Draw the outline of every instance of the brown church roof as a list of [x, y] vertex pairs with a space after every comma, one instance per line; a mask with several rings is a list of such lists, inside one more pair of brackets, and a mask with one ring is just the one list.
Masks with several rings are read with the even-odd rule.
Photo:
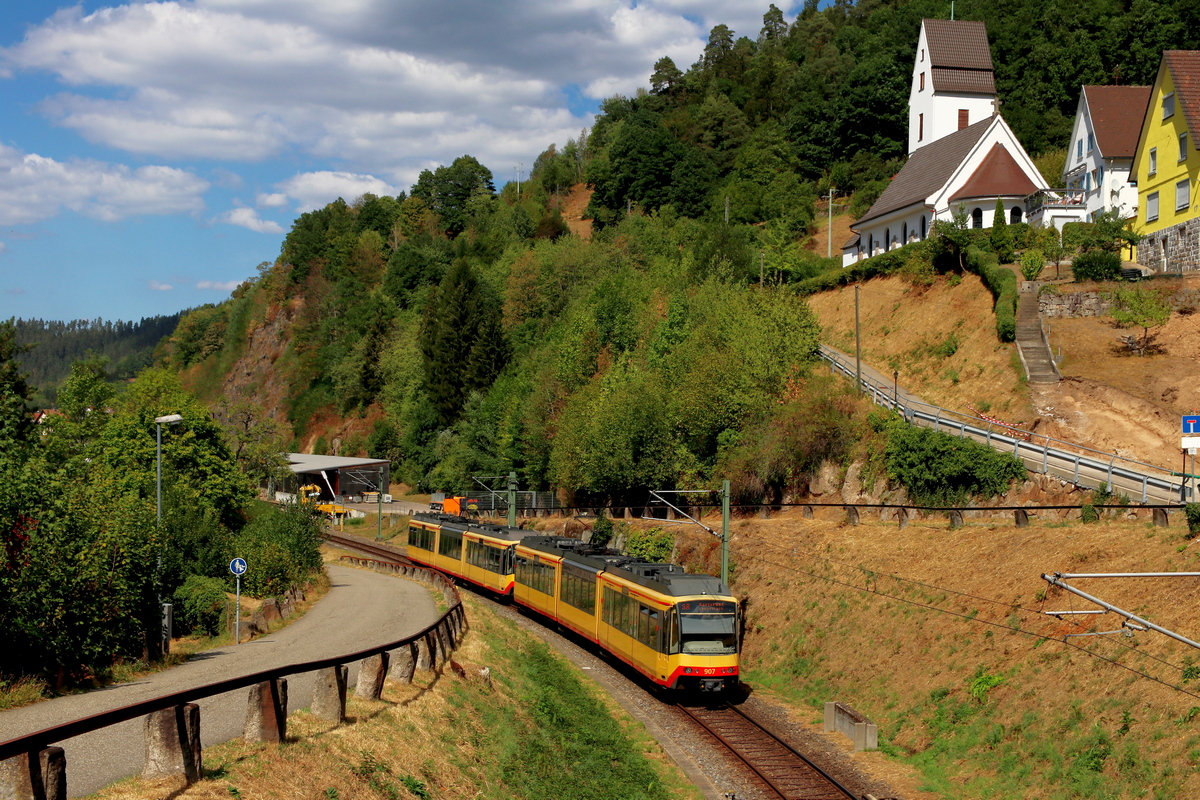
[[943, 92], [996, 95], [993, 72], [988, 71], [941, 68], [935, 67], [930, 70], [934, 90]]
[[1151, 86], [1084, 86], [1083, 88], [1097, 145], [1103, 157], [1132, 158], [1135, 152], [1143, 120], [1152, 90]]
[[931, 67], [940, 67], [993, 71], [993, 66], [987, 36], [986, 25], [980, 21], [924, 19], [923, 24], [926, 32]]
[[913, 204], [925, 202], [934, 192], [943, 187], [982, 137], [992, 122], [992, 116], [924, 146], [913, 152], [904, 166], [864, 216], [856, 222], [855, 226]]
[[964, 185], [949, 199], [953, 201], [964, 198], [1027, 196], [1036, 192], [1038, 188], [1019, 165], [1011, 153], [1001, 143], [996, 143]]
[[987, 38], [986, 27], [984, 22], [925, 19], [923, 23], [929, 50], [929, 62], [934, 91], [995, 95], [995, 90], [992, 61]]
[[1178, 104], [1183, 110], [1194, 145], [1200, 144], [1200, 79], [1200, 51], [1168, 50], [1163, 52], [1163, 58], [1171, 72]]

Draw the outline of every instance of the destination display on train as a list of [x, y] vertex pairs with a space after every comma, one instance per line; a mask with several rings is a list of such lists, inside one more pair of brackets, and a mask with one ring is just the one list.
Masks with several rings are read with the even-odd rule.
[[734, 604], [727, 601], [715, 600], [693, 600], [681, 602], [677, 605], [681, 614], [730, 614], [734, 613]]

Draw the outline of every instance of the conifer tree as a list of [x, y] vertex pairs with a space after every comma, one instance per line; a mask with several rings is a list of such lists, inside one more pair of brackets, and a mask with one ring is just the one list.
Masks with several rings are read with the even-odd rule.
[[990, 238], [991, 247], [1001, 264], [1011, 263], [1015, 257], [1012, 231], [1008, 227], [1004, 205], [1001, 199], [997, 198]]

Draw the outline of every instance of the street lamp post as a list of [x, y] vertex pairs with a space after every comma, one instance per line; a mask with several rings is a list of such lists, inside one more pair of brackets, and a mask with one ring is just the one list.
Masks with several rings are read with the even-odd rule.
[[[162, 500], [161, 494], [162, 460], [161, 454], [162, 446], [162, 438], [161, 434], [163, 425], [175, 425], [183, 422], [183, 417], [178, 414], [172, 414], [155, 418], [156, 430], [156, 518], [161, 537]], [[162, 619], [161, 636], [162, 653], [166, 654], [169, 650], [170, 636], [170, 622], [166, 605], [163, 601], [162, 592], [162, 576], [163, 556], [161, 539], [158, 550], [156, 579], [158, 594], [158, 603]]]

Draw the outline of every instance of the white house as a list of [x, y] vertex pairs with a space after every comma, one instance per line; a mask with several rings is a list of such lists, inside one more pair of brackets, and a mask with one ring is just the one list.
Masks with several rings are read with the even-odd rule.
[[866, 214], [852, 226], [855, 234], [843, 249], [843, 265], [847, 266], [859, 260], [927, 237], [934, 220], [950, 220], [961, 209], [967, 216], [969, 225], [976, 228], [991, 228], [997, 197], [1002, 201], [1008, 222], [1026, 222], [1026, 199], [1048, 185], [1003, 119], [996, 114], [917, 150]]
[[1082, 220], [1085, 215], [1080, 197], [1052, 190], [996, 109], [996, 96], [986, 29], [983, 22], [925, 19], [922, 24], [914, 70], [910, 99], [909, 160], [863, 217], [851, 225], [854, 234], [843, 247], [843, 267], [913, 241], [925, 239], [935, 219], [949, 220], [961, 208], [973, 228], [991, 228], [997, 199], [1002, 201], [1008, 222], [1042, 222], [1060, 227], [1063, 222]]
[[922, 22], [910, 93], [909, 154], [958, 130], [963, 129], [996, 113], [996, 95], [992, 61], [984, 22], [926, 19]]
[[1138, 188], [1129, 182], [1131, 167], [1152, 87], [1146, 86], [1085, 86], [1081, 90], [1067, 158], [1063, 172], [1064, 187], [1082, 192], [1088, 219], [1092, 219], [1099, 212], [1118, 208], [1123, 219], [1136, 216], [1138, 205]]

